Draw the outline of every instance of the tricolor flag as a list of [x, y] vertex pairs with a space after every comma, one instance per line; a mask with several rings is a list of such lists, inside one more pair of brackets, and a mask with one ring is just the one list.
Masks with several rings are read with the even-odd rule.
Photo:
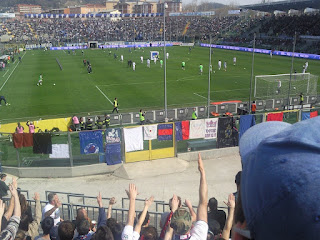
[[172, 138], [173, 134], [173, 124], [158, 124], [158, 141], [170, 140], [174, 139]]

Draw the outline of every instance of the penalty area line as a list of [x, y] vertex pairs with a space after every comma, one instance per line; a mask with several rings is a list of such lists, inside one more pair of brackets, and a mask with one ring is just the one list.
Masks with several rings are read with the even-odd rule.
[[113, 105], [112, 101], [106, 96], [98, 86], [95, 86], [100, 92], [111, 104], [112, 105]]
[[193, 94], [205, 99], [207, 99], [207, 98], [203, 96], [196, 93], [193, 93]]

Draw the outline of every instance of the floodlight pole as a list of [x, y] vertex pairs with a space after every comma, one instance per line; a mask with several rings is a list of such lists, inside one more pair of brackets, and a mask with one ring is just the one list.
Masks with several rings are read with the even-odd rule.
[[290, 102], [290, 98], [291, 84], [293, 69], [294, 58], [296, 43], [296, 37], [297, 33], [295, 32], [294, 40], [293, 45], [292, 59], [291, 64], [290, 76], [289, 83], [288, 91], [287, 106], [287, 110], [289, 110]]
[[254, 74], [254, 55], [255, 51], [256, 37], [256, 33], [254, 33], [253, 45], [252, 58], [251, 76], [250, 81], [250, 87], [249, 102], [249, 110], [248, 108], [250, 115], [251, 113], [251, 107], [252, 91], [253, 78]]
[[164, 2], [163, 7], [164, 5], [163, 13], [164, 17], [163, 18], [164, 23], [163, 26], [163, 35], [164, 45], [163, 49], [164, 55], [163, 53], [164, 63], [164, 100], [165, 116], [165, 120], [167, 120], [167, 90], [166, 73], [166, 39], [165, 32], [166, 34], [165, 27], [165, 10], [168, 6], [167, 3]]
[[210, 99], [211, 95], [210, 97], [211, 81], [211, 75], [212, 67], [211, 58], [211, 54], [212, 50], [211, 49], [212, 37], [210, 34], [210, 45], [209, 52], [210, 50], [209, 55], [209, 66], [208, 83], [208, 98], [207, 107], [208, 107], [207, 114], [208, 119], [210, 116]]

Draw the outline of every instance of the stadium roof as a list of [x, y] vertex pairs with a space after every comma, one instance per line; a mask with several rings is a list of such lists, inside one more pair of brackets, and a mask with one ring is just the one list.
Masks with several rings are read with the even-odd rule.
[[240, 6], [242, 8], [267, 12], [271, 12], [276, 10], [287, 11], [291, 9], [302, 10], [309, 7], [310, 8], [314, 8], [319, 9], [320, 7], [320, 1], [318, 0], [289, 0], [285, 1], [273, 2], [265, 3], [248, 5], [244, 5]]

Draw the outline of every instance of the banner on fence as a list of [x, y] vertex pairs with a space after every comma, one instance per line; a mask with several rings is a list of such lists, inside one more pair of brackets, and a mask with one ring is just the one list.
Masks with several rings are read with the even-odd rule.
[[125, 128], [123, 129], [124, 133], [125, 147], [125, 151], [127, 152], [138, 151], [143, 150], [143, 127], [141, 126], [139, 127], [129, 128]]
[[194, 120], [190, 121], [190, 130], [189, 139], [193, 139], [204, 138], [205, 136], [205, 123], [204, 119], [200, 119], [198, 120]]
[[98, 131], [83, 132], [79, 132], [80, 148], [81, 155], [82, 154], [95, 154], [100, 152], [100, 153], [104, 152], [103, 149], [103, 143], [102, 130], [96, 130]]
[[144, 128], [144, 140], [153, 140], [157, 139], [157, 125], [155, 124], [151, 125], [145, 125]]
[[121, 141], [121, 129], [119, 128], [107, 128], [105, 134], [106, 132], [106, 143], [109, 144], [116, 143], [120, 143]]
[[227, 118], [219, 118], [218, 123], [218, 127], [219, 125], [217, 137], [218, 148], [231, 147], [236, 146], [238, 143], [238, 135], [233, 128], [233, 118], [229, 117]]
[[173, 124], [158, 124], [158, 139], [159, 141], [172, 140], [173, 134]]
[[106, 147], [106, 152], [105, 154], [106, 158], [106, 162], [108, 165], [112, 165], [119, 164], [122, 162], [121, 145], [120, 143], [114, 143], [112, 144], [107, 144]]
[[52, 154], [49, 155], [49, 158], [54, 158], [59, 159], [64, 158], [68, 158], [70, 157], [69, 152], [69, 145], [67, 144], [52, 144]]
[[240, 118], [240, 134], [239, 138], [241, 138], [241, 137], [245, 132], [246, 131], [251, 127], [255, 125], [255, 116], [253, 115], [241, 115]]
[[33, 136], [33, 153], [36, 154], [51, 154], [52, 152], [52, 145], [51, 134], [49, 133], [34, 133]]
[[213, 139], [217, 138], [218, 121], [218, 118], [213, 118], [211, 119], [205, 119], [205, 137], [203, 138], [208, 139]]

